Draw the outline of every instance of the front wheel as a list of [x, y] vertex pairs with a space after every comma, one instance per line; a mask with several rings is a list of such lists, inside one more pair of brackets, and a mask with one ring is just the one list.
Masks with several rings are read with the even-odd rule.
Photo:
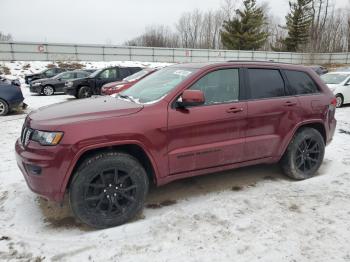
[[87, 98], [92, 96], [92, 93], [90, 87], [86, 86], [82, 86], [78, 91], [77, 96], [78, 99]]
[[293, 139], [290, 143], [284, 155], [281, 160], [281, 166], [285, 174], [290, 177], [297, 180], [301, 180], [305, 179], [310, 178], [315, 175], [315, 174], [321, 165], [323, 161], [325, 152], [325, 144], [324, 140], [322, 136], [316, 129], [310, 128], [304, 128], [297, 132]]
[[51, 96], [53, 95], [55, 91], [53, 87], [48, 85], [44, 87], [42, 91], [42, 93], [46, 96]]
[[140, 163], [133, 157], [125, 153], [113, 152], [111, 153], [102, 153], [84, 162], [75, 175], [71, 184], [70, 191], [70, 202], [73, 213], [83, 222], [95, 228], [105, 228], [117, 226], [125, 223], [136, 216], [142, 210], [148, 190], [149, 181], [146, 172]]

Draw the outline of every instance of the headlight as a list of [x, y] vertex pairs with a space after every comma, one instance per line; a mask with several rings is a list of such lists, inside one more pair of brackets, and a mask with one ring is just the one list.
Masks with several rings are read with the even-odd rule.
[[71, 81], [67, 82], [66, 81], [66, 86], [69, 87], [73, 87], [73, 82]]
[[32, 86], [40, 86], [42, 84], [40, 83], [36, 83], [32, 84]]
[[336, 88], [331, 88], [329, 89], [333, 92], [335, 92]]
[[41, 145], [48, 146], [57, 145], [61, 140], [63, 136], [63, 132], [46, 132], [37, 130], [36, 129], [32, 135], [31, 140], [40, 143]]

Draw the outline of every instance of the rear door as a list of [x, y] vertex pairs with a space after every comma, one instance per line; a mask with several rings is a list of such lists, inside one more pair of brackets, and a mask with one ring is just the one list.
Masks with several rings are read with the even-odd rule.
[[63, 91], [65, 84], [66, 81], [71, 80], [75, 78], [75, 73], [73, 72], [67, 72], [65, 73], [60, 77], [55, 85], [55, 91], [58, 92], [63, 92]]
[[247, 95], [248, 101], [248, 109], [245, 151], [245, 160], [252, 160], [275, 156], [279, 154], [280, 148], [286, 135], [300, 121], [301, 109], [297, 98], [289, 94], [286, 87], [286, 81], [281, 71], [275, 68], [246, 68], [245, 73], [248, 89]]
[[245, 130], [247, 110], [246, 102], [239, 101], [239, 92], [241, 83], [240, 78], [240, 70], [237, 68], [231, 68], [213, 71], [208, 73], [190, 87], [190, 89], [203, 91], [206, 101], [204, 105], [185, 108], [169, 108], [168, 117], [168, 153], [170, 174], [176, 174], [188, 171], [193, 171], [213, 167], [221, 166], [242, 161], [244, 153]]

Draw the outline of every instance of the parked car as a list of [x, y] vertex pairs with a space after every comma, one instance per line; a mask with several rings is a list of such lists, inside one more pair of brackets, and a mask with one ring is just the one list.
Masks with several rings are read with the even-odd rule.
[[144, 69], [136, 73], [125, 78], [121, 81], [114, 82], [106, 84], [101, 88], [101, 94], [104, 95], [110, 95], [119, 93], [129, 88], [133, 85], [135, 84], [142, 79], [155, 72], [157, 70], [155, 69]]
[[2, 116], [6, 115], [12, 110], [14, 110], [22, 106], [23, 106], [23, 102], [24, 98], [18, 81], [14, 80], [11, 81], [4, 78], [0, 78], [0, 116]]
[[33, 81], [30, 84], [30, 92], [39, 94], [43, 94], [47, 96], [51, 96], [52, 95], [56, 92], [64, 92], [65, 82], [69, 80], [84, 78], [88, 77], [91, 73], [85, 71], [79, 70], [75, 70], [77, 71], [70, 71], [61, 73], [51, 78], [46, 78]]
[[318, 75], [323, 75], [327, 73], [328, 73], [328, 69], [322, 66], [318, 65], [313, 65], [309, 67], [311, 68], [311, 69], [315, 71]]
[[54, 67], [56, 68], [51, 68], [47, 69], [35, 74], [29, 74], [25, 76], [25, 82], [26, 84], [30, 84], [32, 81], [45, 78], [49, 78], [68, 70], [60, 68]]
[[161, 185], [180, 179], [249, 165], [279, 163], [287, 176], [297, 180], [311, 178], [321, 166], [325, 152], [325, 145], [331, 142], [336, 127], [335, 112], [336, 101], [332, 93], [315, 72], [305, 66], [272, 63], [252, 62], [225, 63], [179, 64], [159, 70], [115, 97], [99, 97], [52, 105], [30, 113], [26, 118], [21, 135], [15, 146], [18, 164], [31, 190], [51, 200], [62, 202], [65, 192], [69, 194], [70, 204], [75, 216], [92, 227], [101, 228], [116, 226], [127, 222], [142, 210], [150, 181]]
[[342, 107], [344, 103], [345, 104], [350, 103], [350, 71], [347, 71], [343, 72], [332, 72], [321, 76], [322, 79], [328, 86], [335, 95], [337, 100], [337, 107]]
[[73, 80], [71, 81], [67, 81], [65, 85], [65, 93], [69, 95], [75, 96], [77, 98], [87, 98], [93, 95], [101, 95], [101, 88], [104, 84], [121, 80], [128, 76], [134, 74], [142, 69], [138, 67], [116, 67], [111, 67], [98, 70], [93, 73], [89, 76], [85, 78]]
[[350, 72], [350, 67], [341, 67], [339, 68], [338, 68], [334, 71], [339, 72]]

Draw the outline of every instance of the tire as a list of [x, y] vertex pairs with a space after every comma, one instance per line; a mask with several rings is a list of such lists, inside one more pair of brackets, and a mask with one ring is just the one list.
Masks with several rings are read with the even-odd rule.
[[316, 130], [312, 128], [303, 128], [297, 132], [288, 147], [280, 162], [282, 169], [286, 175], [293, 179], [298, 180], [302, 180], [307, 179], [313, 177], [320, 167], [323, 161], [325, 152], [325, 143], [323, 138], [321, 134]]
[[0, 116], [3, 116], [8, 114], [9, 110], [9, 108], [7, 102], [1, 99], [0, 100]]
[[43, 87], [42, 92], [45, 96], [51, 96], [55, 93], [55, 89], [51, 86], [49, 85], [47, 85]]
[[91, 97], [92, 93], [90, 87], [86, 86], [82, 86], [78, 91], [77, 96], [78, 99], [81, 99]]
[[126, 223], [142, 211], [148, 190], [149, 184], [148, 177], [142, 165], [133, 157], [127, 154], [118, 152], [113, 152], [109, 153], [101, 153], [85, 161], [80, 167], [74, 176], [70, 188], [70, 193], [69, 197], [72, 210], [76, 217], [89, 226], [100, 229], [117, 226]]
[[344, 100], [343, 96], [341, 94], [337, 94], [336, 97], [337, 102], [336, 106], [337, 108], [341, 108], [343, 106]]

